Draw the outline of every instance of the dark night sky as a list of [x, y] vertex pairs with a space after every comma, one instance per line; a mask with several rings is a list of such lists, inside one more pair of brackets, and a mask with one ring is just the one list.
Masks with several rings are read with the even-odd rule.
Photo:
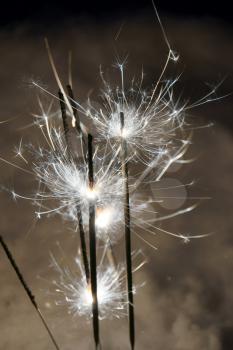
[[[111, 19], [119, 14], [124, 14], [130, 16], [142, 11], [151, 11], [152, 7], [150, 0], [128, 0], [108, 1], [104, 0], [96, 1], [92, 0], [88, 1], [78, 1], [70, 0], [69, 2], [52, 0], [36, 2], [26, 1], [16, 2], [13, 4], [9, 1], [4, 3], [4, 11], [1, 11], [0, 18], [0, 22], [1, 26], [12, 25], [19, 22], [28, 21], [50, 21], [55, 22], [64, 18], [85, 15], [92, 16], [101, 22], [104, 19]], [[169, 0], [155, 1], [160, 13], [173, 14], [183, 16], [203, 17], [204, 16], [227, 20], [230, 23], [232, 23], [233, 15], [231, 9], [231, 2], [226, 0], [221, 1], [221, 5], [216, 2], [208, 0], [204, 1], [198, 0], [191, 4], [187, 1], [178, 0], [174, 1]]]

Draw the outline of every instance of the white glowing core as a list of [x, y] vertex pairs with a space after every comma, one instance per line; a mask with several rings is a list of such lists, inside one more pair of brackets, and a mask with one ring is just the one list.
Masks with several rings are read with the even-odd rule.
[[[108, 291], [108, 290], [105, 289], [104, 286], [100, 285], [99, 284], [97, 292], [97, 296], [99, 304], [101, 304], [105, 299], [107, 295]], [[84, 291], [84, 299], [87, 305], [91, 306], [93, 302], [92, 291], [91, 293], [91, 288], [89, 285]]]
[[111, 208], [98, 208], [96, 214], [96, 225], [98, 228], [102, 228], [102, 229], [107, 227], [112, 221], [113, 213], [113, 209]]
[[126, 138], [130, 136], [130, 130], [125, 128], [124, 127], [122, 131], [121, 129], [121, 136], [122, 138]]
[[88, 305], [91, 305], [93, 301], [91, 290], [91, 288], [89, 287], [87, 287], [84, 292], [84, 299]]
[[98, 190], [96, 188], [92, 188], [88, 187], [86, 190], [86, 197], [90, 200], [94, 200], [96, 199], [98, 194]]

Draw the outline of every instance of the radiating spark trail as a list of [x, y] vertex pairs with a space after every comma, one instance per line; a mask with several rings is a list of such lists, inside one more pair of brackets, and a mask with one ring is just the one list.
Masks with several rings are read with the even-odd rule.
[[[116, 65], [121, 81], [111, 86], [100, 67], [100, 75], [104, 87], [100, 95], [101, 100], [98, 104], [89, 97], [86, 105], [75, 99], [73, 93], [71, 67], [71, 54], [69, 58], [67, 94], [58, 73], [47, 39], [45, 43], [51, 67], [59, 88], [59, 95], [56, 96], [36, 82], [32, 84], [59, 102], [63, 121], [64, 133], [54, 127], [51, 122], [57, 114], [51, 114], [52, 102], [47, 111], [38, 98], [41, 116], [35, 115], [36, 121], [47, 143], [46, 148], [33, 149], [35, 156], [32, 166], [40, 187], [35, 195], [22, 196], [11, 191], [14, 198], [26, 198], [40, 207], [36, 212], [38, 218], [43, 214], [57, 213], [64, 219], [73, 223], [80, 233], [80, 247], [79, 252], [82, 256], [82, 260], [76, 259], [79, 274], [74, 276], [68, 268], [62, 269], [53, 258], [54, 265], [60, 274], [60, 280], [56, 284], [58, 292], [62, 293], [71, 313], [92, 318], [94, 339], [97, 350], [100, 346], [99, 319], [123, 316], [127, 305], [129, 325], [129, 337], [132, 350], [135, 346], [134, 296], [133, 273], [133, 255], [131, 251], [131, 240], [133, 235], [156, 251], [156, 246], [144, 237], [149, 234], [155, 236], [159, 233], [182, 239], [186, 244], [189, 240], [209, 236], [174, 233], [155, 224], [192, 211], [198, 204], [159, 215], [159, 207], [165, 199], [186, 198], [184, 194], [175, 196], [168, 190], [191, 186], [191, 183], [166, 188], [166, 196], [156, 196], [150, 185], [160, 181], [172, 165], [188, 163], [193, 160], [183, 159], [191, 143], [191, 135], [186, 134], [190, 127], [186, 120], [185, 115], [187, 111], [213, 100], [221, 99], [215, 96], [216, 86], [210, 92], [193, 103], [182, 101], [180, 96], [175, 98], [174, 87], [180, 77], [165, 80], [165, 73], [170, 62], [178, 60], [179, 56], [173, 51], [153, 0], [153, 7], [168, 49], [168, 53], [158, 78], [149, 89], [145, 89], [143, 84], [144, 72], [128, 84], [125, 76], [126, 56], [124, 60], [117, 59]], [[125, 236], [126, 271], [118, 263], [112, 250], [114, 244], [118, 243], [121, 237], [123, 224]], [[22, 153], [22, 138], [15, 155], [28, 164], [27, 160]], [[137, 164], [137, 175], [134, 171], [129, 176], [128, 163]], [[30, 174], [30, 172], [0, 157], [4, 162]], [[95, 133], [95, 147], [89, 131], [84, 123]], [[89, 252], [86, 246], [85, 232], [89, 231]], [[200, 199], [202, 197], [191, 196], [186, 199]], [[122, 287], [126, 278], [127, 290]], [[117, 40], [122, 27], [114, 38]], [[101, 249], [100, 265], [98, 253]], [[70, 120], [73, 128], [70, 130]], [[108, 261], [108, 267], [103, 265]]]
[[22, 141], [22, 137], [20, 141], [20, 142], [18, 146], [18, 147], [15, 148], [15, 157], [18, 157], [21, 158], [27, 165], [28, 163], [27, 159], [23, 156], [23, 150]]
[[22, 171], [31, 175], [33, 175], [33, 172], [32, 172], [21, 167], [16, 164], [13, 163], [1, 157], [0, 156], [0, 160], [5, 163], [14, 167]]
[[[87, 283], [85, 275], [81, 262], [78, 257], [75, 260], [75, 274], [67, 265], [63, 268], [58, 264], [56, 260], [52, 257], [53, 266], [59, 275], [59, 279], [55, 284], [57, 294], [58, 292], [63, 299], [57, 301], [58, 304], [63, 305], [67, 305], [70, 312], [75, 316], [84, 316], [88, 319], [92, 319], [92, 308], [93, 300], [90, 285]], [[99, 308], [99, 320], [107, 319], [120, 318], [125, 317], [126, 296], [126, 292], [123, 287], [125, 269], [122, 265], [112, 266], [104, 266], [102, 262], [98, 267], [97, 276], [98, 285], [97, 289]], [[145, 263], [143, 262], [134, 269], [137, 270]]]

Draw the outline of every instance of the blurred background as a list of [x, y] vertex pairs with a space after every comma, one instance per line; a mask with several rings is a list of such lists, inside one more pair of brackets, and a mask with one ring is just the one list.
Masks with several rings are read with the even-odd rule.
[[[233, 139], [232, 98], [233, 84], [232, 67], [233, 57], [232, 40], [233, 26], [230, 2], [224, 0], [217, 4], [207, 1], [184, 2], [167, 0], [156, 2], [172, 48], [180, 54], [180, 61], [170, 64], [165, 76], [170, 78], [182, 73], [177, 89], [184, 100], [194, 101], [208, 93], [210, 87], [224, 80], [216, 95], [227, 97], [192, 110], [189, 118], [196, 127], [214, 122], [214, 127], [197, 129], [194, 133], [193, 143], [188, 156], [197, 158], [194, 162], [166, 174], [166, 179], [183, 183], [197, 180], [188, 196], [207, 197], [195, 211], [163, 223], [162, 228], [176, 232], [197, 234], [214, 233], [209, 237], [187, 243], [158, 233], [154, 238], [145, 233], [145, 238], [159, 248], [156, 252], [133, 236], [134, 249], [142, 248], [148, 262], [135, 276], [135, 284], [145, 283], [145, 287], [139, 289], [135, 299], [136, 311], [136, 349], [161, 350], [229, 350], [233, 348], [233, 289], [232, 270], [233, 266], [232, 209], [232, 161]], [[53, 93], [57, 94], [57, 87], [50, 68], [44, 44], [44, 36], [48, 37], [59, 73], [65, 84], [67, 80], [67, 62], [69, 49], [73, 54], [73, 77], [75, 92], [81, 102], [85, 102], [88, 93], [97, 99], [101, 85], [99, 74], [100, 64], [109, 78], [115, 73], [114, 63], [117, 57], [127, 57], [126, 82], [134, 75], [139, 76], [143, 65], [145, 76], [145, 86], [151, 86], [159, 75], [167, 53], [167, 49], [150, 1], [92, 1], [84, 2], [72, 1], [66, 2], [57, 1], [5, 3], [0, 15], [0, 85], [0, 157], [24, 166], [15, 156], [15, 148], [23, 138], [23, 143], [43, 144], [42, 135], [36, 127], [30, 126], [33, 120], [32, 113], [38, 113], [37, 92], [28, 83], [33, 79], [40, 81]], [[13, 190], [23, 195], [29, 195], [35, 193], [36, 183], [31, 176], [0, 161], [0, 180], [2, 189], [0, 193], [1, 233], [10, 247], [62, 349], [93, 349], [91, 326], [85, 319], [73, 318], [64, 307], [55, 307], [50, 282], [57, 277], [50, 265], [50, 253], [59, 257], [58, 241], [69, 260], [75, 256], [76, 250], [74, 242], [75, 236], [68, 224], [64, 226], [58, 216], [36, 220], [33, 206], [27, 200], [14, 199], [4, 188]], [[0, 350], [23, 349], [54, 349], [1, 249], [0, 254]], [[101, 322], [101, 333], [103, 349], [128, 349], [127, 319]], [[187, 199], [183, 206], [187, 206], [194, 202]]]

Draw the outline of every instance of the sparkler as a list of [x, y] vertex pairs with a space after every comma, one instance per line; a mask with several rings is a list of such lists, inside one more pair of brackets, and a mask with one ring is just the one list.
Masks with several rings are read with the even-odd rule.
[[61, 350], [60, 349], [53, 335], [51, 330], [40, 309], [31, 290], [28, 286], [14, 258], [2, 236], [0, 236], [0, 242], [3, 249], [9, 261], [17, 276], [19, 281], [24, 289], [30, 301], [35, 309], [43, 324], [54, 346], [57, 350]]
[[129, 333], [131, 348], [134, 349], [135, 341], [135, 336], [134, 313], [133, 290], [132, 268], [131, 253], [131, 237], [130, 218], [130, 214], [129, 191], [128, 174], [127, 151], [127, 144], [124, 138], [124, 116], [123, 112], [120, 112], [120, 117], [122, 140], [121, 148], [122, 166], [122, 173], [124, 180], [124, 185], [125, 207], [124, 215], [125, 225], [125, 244], [126, 254], [127, 276], [128, 300], [129, 327]]
[[[52, 256], [52, 266], [58, 274], [59, 278], [54, 281], [56, 295], [56, 304], [62, 306], [68, 306], [69, 312], [74, 316], [79, 316], [84, 317], [89, 321], [92, 317], [92, 305], [93, 299], [90, 284], [87, 283], [85, 273], [82, 262], [79, 255], [73, 260], [74, 264], [72, 267], [66, 261], [64, 267]], [[97, 292], [98, 298], [99, 320], [108, 319], [110, 320], [114, 318], [120, 319], [126, 316], [127, 296], [127, 291], [125, 288], [125, 275], [126, 271], [124, 264], [110, 265], [106, 265], [106, 259], [108, 251], [108, 244], [106, 243], [104, 247], [100, 261], [97, 270]], [[135, 265], [133, 272], [134, 273], [143, 267], [146, 262], [141, 250], [133, 252], [132, 259]], [[133, 292], [134, 292], [141, 286], [135, 286]], [[58, 294], [61, 298], [57, 298]], [[141, 259], [143, 255], [143, 261]]]
[[[85, 226], [89, 220], [90, 284], [82, 282], [82, 288], [78, 289], [79, 299], [83, 305], [92, 305], [93, 326], [96, 348], [100, 347], [99, 326], [99, 298], [102, 292], [97, 288], [104, 275], [109, 276], [106, 270], [100, 278], [97, 266], [96, 247], [96, 237], [102, 239], [108, 249], [111, 236], [108, 231], [114, 224], [124, 222], [127, 272], [127, 297], [130, 343], [133, 350], [135, 343], [134, 312], [133, 295], [134, 291], [132, 275], [131, 244], [131, 216], [130, 209], [132, 205], [132, 213], [144, 212], [152, 204], [159, 200], [140, 201], [135, 197], [135, 193], [143, 184], [150, 183], [149, 176], [152, 173], [156, 174], [152, 181], [159, 181], [170, 166], [174, 163], [179, 162], [186, 152], [190, 144], [189, 139], [176, 140], [175, 136], [182, 133], [185, 126], [184, 117], [185, 110], [189, 108], [186, 104], [178, 108], [178, 103], [174, 102], [172, 88], [175, 82], [167, 82], [156, 96], [154, 88], [149, 96], [141, 92], [142, 80], [136, 93], [139, 97], [139, 106], [135, 99], [127, 101], [127, 94], [124, 89], [124, 75], [123, 66], [120, 67], [122, 87], [121, 91], [117, 90], [117, 99], [111, 93], [104, 93], [104, 97], [110, 105], [107, 112], [105, 103], [103, 109], [96, 111], [90, 102], [87, 110], [80, 109], [80, 104], [73, 100], [72, 90], [69, 90], [73, 111], [78, 111], [90, 117], [97, 127], [101, 139], [104, 139], [106, 144], [102, 161], [98, 151], [93, 155], [92, 146], [92, 137], [89, 133], [87, 142], [88, 157], [84, 156], [84, 164], [80, 167], [72, 159], [67, 162], [65, 158], [60, 155], [48, 163], [46, 171], [43, 164], [41, 169], [36, 169], [37, 175], [50, 191], [49, 195], [43, 194], [43, 198], [50, 197], [59, 198], [64, 205], [56, 209], [59, 211], [65, 208], [65, 215], [74, 218], [74, 208], [79, 204]], [[133, 216], [135, 225], [154, 235], [155, 230], [186, 240], [203, 237], [201, 235], [191, 235], [175, 234], [154, 225], [155, 222], [164, 220], [191, 211], [196, 206], [191, 206], [171, 214], [146, 220]], [[128, 168], [128, 161], [135, 158], [143, 163], [144, 169], [139, 177], [133, 179], [131, 187], [129, 187]], [[119, 169], [114, 166], [118, 163], [118, 156], [121, 156], [122, 180]], [[107, 166], [102, 166], [110, 151], [112, 159]], [[52, 143], [61, 148], [61, 135], [57, 134], [58, 141]], [[93, 161], [97, 165], [96, 178], [94, 183]], [[154, 248], [147, 240], [136, 233], [139, 238]], [[111, 255], [112, 267], [117, 271], [115, 262]], [[67, 299], [75, 309], [74, 299]], [[82, 130], [76, 126], [78, 133], [82, 135]], [[77, 294], [75, 287], [71, 284], [71, 288]], [[82, 310], [78, 301], [78, 310]], [[124, 208], [124, 216], [120, 213]], [[85, 146], [84, 137], [82, 145]], [[85, 308], [86, 312], [91, 309]], [[51, 131], [56, 135], [55, 130]]]
[[[98, 303], [101, 293], [98, 287], [102, 280], [108, 280], [110, 271], [118, 271], [118, 264], [110, 253], [111, 270], [104, 270], [100, 273], [97, 266], [96, 247], [96, 238], [101, 239], [109, 250], [110, 245], [117, 242], [120, 231], [120, 226], [123, 221], [125, 228], [126, 258], [127, 268], [127, 299], [131, 348], [134, 348], [135, 339], [133, 294], [134, 290], [132, 276], [130, 217], [134, 226], [144, 230], [153, 235], [158, 231], [186, 240], [202, 237], [198, 235], [194, 236], [174, 233], [153, 225], [158, 222], [190, 211], [194, 206], [189, 207], [163, 217], [155, 217], [154, 207], [149, 207], [158, 201], [158, 199], [140, 199], [136, 194], [143, 186], [150, 183], [149, 176], [153, 173], [153, 181], [159, 181], [170, 166], [182, 158], [190, 145], [190, 141], [186, 139], [177, 144], [173, 142], [174, 135], [184, 126], [183, 116], [173, 112], [168, 116], [167, 108], [168, 104], [163, 102], [166, 117], [161, 124], [160, 113], [158, 116], [160, 133], [162, 142], [155, 144], [154, 150], [151, 139], [145, 151], [149, 150], [149, 156], [146, 161], [133, 151], [132, 145], [136, 146], [143, 153], [147, 140], [144, 134], [148, 130], [146, 125], [152, 123], [152, 115], [147, 116], [148, 120], [144, 124], [144, 131], [127, 123], [134, 114], [121, 112], [120, 108], [125, 111], [125, 107], [128, 103], [125, 92], [119, 94], [120, 98], [113, 103], [119, 111], [118, 119], [114, 121], [116, 129], [120, 128], [120, 134], [113, 135], [105, 133], [106, 148], [99, 154], [97, 149], [93, 155], [92, 148], [92, 137], [88, 136], [88, 157], [84, 156], [84, 162], [80, 165], [73, 157], [70, 147], [68, 135], [69, 131], [67, 118], [71, 115], [66, 113], [66, 107], [64, 95], [60, 91], [59, 95], [65, 133], [65, 141], [62, 133], [49, 125], [49, 118], [46, 114], [43, 117], [46, 134], [43, 130], [43, 125], [41, 121], [39, 125], [50, 147], [49, 151], [40, 149], [37, 155], [40, 161], [34, 164], [34, 172], [40, 183], [40, 189], [32, 200], [39, 204], [38, 216], [55, 212], [62, 214], [64, 218], [68, 217], [78, 222], [81, 246], [82, 258], [85, 274], [85, 281], [81, 278], [81, 286], [78, 290], [79, 295], [78, 309], [82, 310], [80, 305], [88, 296], [92, 306], [94, 335], [96, 347], [100, 346], [99, 329], [99, 318], [105, 317], [102, 313], [103, 302]], [[141, 159], [144, 169], [139, 176], [132, 177], [130, 187], [128, 175], [128, 162], [135, 157]], [[91, 274], [89, 279], [89, 260], [87, 256], [84, 227], [89, 228], [90, 260], [90, 270]], [[59, 205], [53, 209], [43, 208], [43, 203], [52, 199], [59, 200]], [[96, 114], [90, 109], [86, 113], [96, 123]], [[134, 230], [137, 237], [154, 248], [147, 240]], [[154, 215], [148, 219], [143, 218], [146, 212]], [[118, 167], [118, 157], [121, 157], [121, 171]], [[148, 110], [146, 105], [142, 116], [146, 114]], [[115, 111], [108, 119], [115, 118]], [[106, 294], [112, 295], [107, 288]], [[170, 93], [170, 102], [174, 104]], [[73, 304], [67, 297], [68, 304]], [[21, 196], [14, 193], [15, 198]], [[95, 183], [94, 180], [94, 168], [95, 164]], [[104, 115], [101, 110], [98, 115]], [[108, 165], [109, 155], [112, 155]], [[158, 115], [153, 114], [153, 119]], [[109, 300], [106, 296], [103, 300]], [[81, 131], [77, 127], [77, 132]], [[43, 186], [46, 190], [41, 190]], [[128, 144], [130, 148], [128, 153]]]
[[[44, 214], [58, 213], [64, 218], [75, 223], [79, 230], [82, 259], [76, 258], [77, 273], [73, 274], [68, 268], [62, 269], [53, 257], [54, 265], [60, 276], [60, 280], [56, 283], [57, 291], [64, 296], [69, 309], [73, 314], [92, 318], [94, 339], [97, 350], [100, 346], [99, 319], [125, 316], [124, 310], [126, 305], [129, 324], [129, 337], [132, 350], [135, 346], [134, 292], [131, 241], [132, 233], [154, 249], [158, 249], [154, 245], [148, 242], [141, 231], [154, 235], [159, 232], [180, 238], [186, 242], [193, 238], [199, 238], [207, 235], [174, 233], [157, 226], [156, 223], [190, 212], [197, 204], [191, 205], [166, 215], [158, 216], [155, 207], [162, 199], [148, 195], [148, 187], [155, 182], [159, 182], [170, 167], [175, 163], [190, 162], [183, 159], [191, 143], [191, 135], [186, 135], [185, 129], [189, 127], [185, 120], [185, 111], [210, 101], [215, 92], [216, 87], [206, 95], [190, 105], [186, 102], [182, 103], [174, 98], [173, 88], [179, 78], [172, 80], [164, 80], [165, 71], [170, 61], [177, 61], [178, 57], [172, 50], [157, 11], [153, 4], [168, 50], [168, 54], [159, 78], [150, 91], [143, 88], [143, 71], [138, 82], [133, 80], [128, 88], [124, 77], [125, 62], [116, 63], [120, 73], [120, 86], [113, 86], [105, 80], [102, 69], [100, 73], [104, 88], [101, 95], [102, 103], [99, 108], [88, 98], [87, 108], [74, 98], [71, 71], [71, 55], [69, 62], [69, 83], [66, 94], [58, 74], [47, 39], [45, 41], [51, 66], [59, 88], [58, 96], [54, 95], [36, 82], [32, 84], [59, 101], [63, 123], [64, 133], [54, 127], [50, 121], [50, 108], [47, 114], [39, 100], [42, 116], [37, 116], [37, 124], [42, 132], [49, 148], [37, 150], [37, 161], [33, 165], [33, 171], [39, 182], [39, 189], [34, 197], [21, 196], [12, 191], [14, 198], [18, 197], [33, 200], [39, 207], [37, 214], [39, 218]], [[124, 225], [125, 241], [126, 270], [118, 263], [113, 251], [114, 246], [120, 239]], [[129, 177], [128, 162], [140, 164], [140, 173]], [[90, 132], [83, 122], [88, 118], [97, 133], [94, 138], [95, 148]], [[81, 150], [77, 148], [79, 153], [75, 153], [70, 138], [71, 127], [75, 132], [75, 143], [81, 145]], [[28, 165], [28, 161], [23, 154], [22, 139], [15, 155]], [[97, 245], [100, 241], [105, 249], [99, 264]], [[86, 243], [86, 234], [89, 230], [89, 252]], [[59, 204], [52, 207], [48, 203], [55, 199]], [[106, 268], [103, 264], [106, 255], [110, 263]], [[23, 281], [21, 281], [29, 296], [32, 295]], [[21, 169], [15, 164], [1, 158], [5, 162]], [[126, 278], [127, 290], [122, 287]], [[33, 306], [37, 307], [32, 297]]]
[[[82, 263], [78, 256], [75, 260], [75, 272], [69, 267], [62, 268], [53, 256], [52, 258], [53, 265], [59, 276], [59, 280], [55, 281], [56, 291], [62, 296], [57, 302], [58, 305], [63, 305], [68, 306], [70, 313], [75, 316], [83, 316], [88, 320], [92, 318], [92, 307], [93, 299], [90, 284], [87, 283], [85, 274]], [[97, 273], [97, 290], [98, 300], [99, 318], [100, 320], [104, 319], [121, 318], [125, 316], [126, 296], [126, 292], [124, 289], [124, 278], [125, 270], [123, 265], [118, 265], [117, 269], [113, 266], [106, 267], [102, 263], [98, 266]], [[103, 256], [104, 257], [106, 249]]]
[[64, 101], [64, 96], [60, 90], [59, 89], [58, 96], [59, 96], [61, 112], [62, 116], [63, 124], [67, 145], [67, 147], [69, 142], [68, 140], [68, 136], [69, 128], [67, 120], [66, 107], [66, 105]]
[[[96, 243], [95, 220], [95, 204], [93, 200], [90, 200], [89, 205], [89, 241], [90, 247], [89, 245], [90, 251], [90, 277], [91, 285], [92, 305], [93, 323], [94, 337], [97, 350], [100, 344], [99, 333], [99, 317], [98, 305], [97, 282], [97, 278], [96, 255]], [[92, 137], [89, 133], [88, 136], [88, 168], [89, 188], [91, 192], [94, 190], [94, 177], [93, 160]]]
[[[78, 203], [77, 207], [77, 214], [79, 225], [80, 238], [83, 261], [85, 269], [86, 281], [86, 285], [83, 293], [85, 297], [83, 301], [87, 304], [92, 304], [93, 326], [93, 331], [96, 348], [97, 350], [100, 346], [99, 331], [99, 313], [98, 306], [97, 283], [96, 253], [96, 244], [95, 221], [95, 206], [94, 201], [95, 197], [91, 194], [94, 190], [93, 156], [92, 145], [92, 136], [88, 133], [88, 159], [87, 157], [89, 187], [88, 190], [90, 194], [89, 209], [89, 236], [90, 264], [90, 273], [89, 270], [88, 259], [87, 254], [85, 237], [85, 233], [83, 228], [81, 207]], [[64, 129], [67, 142], [67, 146], [69, 146], [68, 137], [68, 125], [66, 121], [66, 108], [63, 95], [59, 90], [59, 95], [62, 115], [63, 119]], [[82, 136], [79, 119], [76, 111], [74, 109], [74, 115], [78, 132]], [[72, 86], [68, 86], [68, 92], [70, 97], [73, 98], [73, 93], [71, 87]]]
[[76, 124], [75, 124], [79, 135], [81, 136], [83, 145], [85, 144], [85, 142], [82, 131], [80, 123], [80, 119], [78, 114], [77, 112], [77, 108], [76, 110], [75, 105], [74, 100], [75, 102], [73, 91], [71, 85], [67, 85], [68, 97], [69, 95], [71, 105], [73, 110], [73, 114], [75, 118]]
[[[83, 226], [83, 221], [81, 208], [80, 203], [76, 203], [76, 213], [78, 221], [79, 228], [80, 240], [82, 255], [83, 261], [87, 282], [89, 283], [90, 274], [89, 269], [89, 265], [87, 253], [85, 234]], [[60, 101], [61, 110], [62, 116], [64, 129], [67, 146], [69, 152], [69, 141], [68, 136], [69, 128], [67, 120], [66, 110], [66, 106], [65, 104], [63, 95], [61, 91], [60, 90], [58, 94]], [[77, 122], [79, 122], [77, 113], [74, 114], [76, 120], [76, 125], [79, 125], [78, 130], [81, 134], [80, 123], [77, 124]], [[69, 85], [69, 95], [73, 96], [73, 93], [71, 88]]]

